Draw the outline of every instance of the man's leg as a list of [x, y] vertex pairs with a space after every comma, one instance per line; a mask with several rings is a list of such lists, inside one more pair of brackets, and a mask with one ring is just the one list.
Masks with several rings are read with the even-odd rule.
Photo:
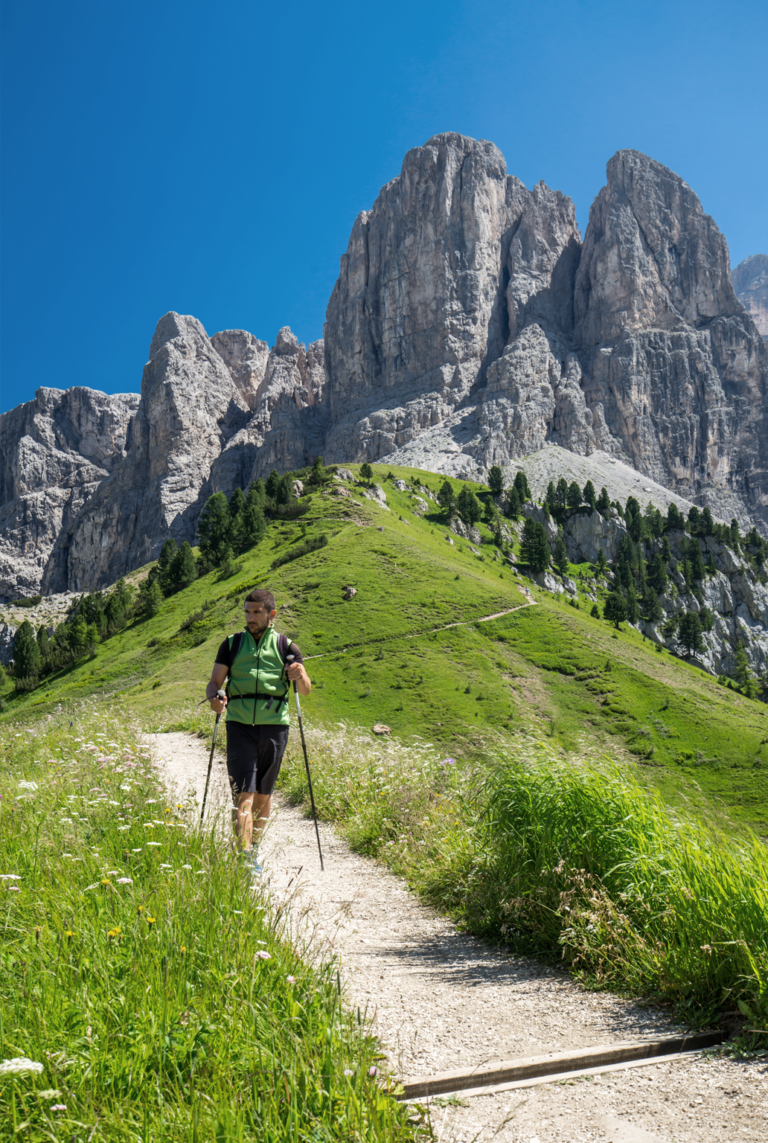
[[238, 848], [247, 850], [251, 848], [253, 836], [253, 802], [260, 796], [254, 793], [238, 793], [236, 797], [235, 829], [237, 840]]
[[271, 810], [271, 795], [263, 795], [257, 793], [253, 795], [253, 843], [255, 848], [258, 848], [263, 831], [267, 823]]

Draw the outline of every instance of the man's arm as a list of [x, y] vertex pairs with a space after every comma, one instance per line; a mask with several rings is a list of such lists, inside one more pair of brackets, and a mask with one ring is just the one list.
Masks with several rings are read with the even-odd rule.
[[211, 709], [217, 714], [222, 712], [228, 703], [226, 697], [221, 698], [217, 696], [218, 690], [223, 688], [229, 672], [227, 665], [216, 662], [214, 666], [210, 679], [206, 687], [206, 696], [210, 701]]

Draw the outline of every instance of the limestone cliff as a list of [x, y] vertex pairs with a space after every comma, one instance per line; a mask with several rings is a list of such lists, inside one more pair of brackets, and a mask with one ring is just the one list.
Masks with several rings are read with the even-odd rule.
[[81, 386], [64, 391], [51, 388], [39, 388], [34, 399], [0, 416], [0, 600], [38, 593], [46, 565], [60, 534], [72, 524], [102, 481], [107, 478], [124, 454], [129, 423], [139, 404], [138, 394], [107, 395]]

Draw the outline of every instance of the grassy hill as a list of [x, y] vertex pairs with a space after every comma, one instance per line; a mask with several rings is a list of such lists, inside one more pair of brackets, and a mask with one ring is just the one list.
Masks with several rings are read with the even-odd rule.
[[[461, 757], [477, 754], [491, 736], [530, 732], [567, 751], [596, 746], [617, 759], [633, 759], [670, 799], [703, 794], [724, 804], [735, 818], [768, 832], [768, 708], [718, 685], [715, 679], [653, 647], [631, 628], [618, 631], [587, 613], [591, 604], [582, 595], [579, 609], [522, 579], [503, 562], [486, 529], [479, 547], [450, 534], [435, 507], [420, 517], [413, 494], [397, 490], [382, 467], [373, 475], [386, 489], [388, 509], [362, 496], [362, 487], [347, 483], [348, 497], [329, 489], [311, 494], [309, 511], [297, 521], [272, 521], [261, 544], [239, 559], [239, 571], [225, 579], [214, 571], [165, 601], [155, 617], [135, 622], [97, 647], [92, 657], [48, 680], [31, 694], [12, 698], [2, 720], [39, 715], [59, 703], [108, 698], [152, 728], [189, 725], [204, 689], [219, 641], [241, 625], [243, 595], [254, 586], [270, 586], [279, 600], [278, 626], [300, 644], [315, 686], [305, 705], [310, 719], [361, 724], [386, 723], [397, 736], [419, 735]], [[436, 492], [444, 478], [418, 470], [396, 469], [392, 476]], [[293, 546], [325, 533], [328, 545], [270, 570]], [[527, 605], [523, 584], [529, 585], [534, 606]], [[358, 593], [345, 600], [348, 585]]]

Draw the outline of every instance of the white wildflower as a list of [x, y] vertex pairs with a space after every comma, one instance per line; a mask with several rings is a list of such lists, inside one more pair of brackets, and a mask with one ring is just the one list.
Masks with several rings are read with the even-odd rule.
[[41, 1063], [35, 1062], [25, 1057], [15, 1057], [0, 1062], [0, 1075], [22, 1075], [27, 1074], [42, 1073], [44, 1065]]
[[145, 804], [149, 805], [150, 804], [155, 804], [157, 803], [157, 799], [152, 798], [145, 800]]
[[126, 877], [122, 877], [117, 879], [117, 884], [133, 884], [133, 879]]
[[25, 780], [21, 780], [18, 784], [20, 789], [33, 790], [33, 791], [38, 789], [37, 783], [30, 781]]
[[160, 847], [162, 843], [151, 841], [145, 844], [149, 847]]

